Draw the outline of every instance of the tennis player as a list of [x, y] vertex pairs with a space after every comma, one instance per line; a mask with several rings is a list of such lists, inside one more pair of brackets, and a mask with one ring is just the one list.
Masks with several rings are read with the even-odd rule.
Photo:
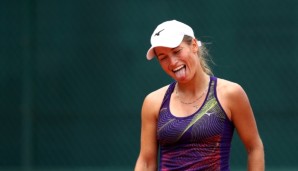
[[147, 60], [155, 58], [159, 63], [164, 72], [174, 79], [172, 83], [152, 92], [146, 96], [143, 103], [141, 115], [141, 143], [140, 152], [135, 167], [135, 171], [154, 171], [158, 170], [165, 171], [230, 171], [230, 162], [231, 143], [235, 128], [247, 151], [247, 163], [248, 171], [264, 171], [264, 153], [263, 144], [258, 131], [253, 111], [248, 98], [242, 87], [236, 83], [215, 77], [212, 73], [206, 61], [207, 54], [206, 49], [203, 43], [197, 40], [191, 27], [181, 22], [174, 20], [170, 21], [166, 21], [157, 26], [151, 37], [151, 46], [147, 53]]

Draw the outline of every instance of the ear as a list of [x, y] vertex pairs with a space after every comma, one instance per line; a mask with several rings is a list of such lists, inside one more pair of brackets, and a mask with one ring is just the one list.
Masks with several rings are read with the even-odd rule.
[[198, 39], [193, 38], [192, 41], [192, 49], [194, 53], [197, 53], [199, 50], [199, 46], [197, 40]]

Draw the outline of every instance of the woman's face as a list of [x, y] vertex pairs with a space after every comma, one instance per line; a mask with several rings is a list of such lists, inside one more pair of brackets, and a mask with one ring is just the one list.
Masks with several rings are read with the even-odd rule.
[[154, 50], [158, 60], [163, 70], [170, 76], [174, 79], [179, 82], [186, 82], [192, 79], [195, 74], [197, 70], [199, 61], [197, 55], [198, 47], [197, 43], [195, 39], [193, 39], [190, 45], [185, 42], [182, 41], [180, 45], [175, 48], [160, 47], [156, 47]]

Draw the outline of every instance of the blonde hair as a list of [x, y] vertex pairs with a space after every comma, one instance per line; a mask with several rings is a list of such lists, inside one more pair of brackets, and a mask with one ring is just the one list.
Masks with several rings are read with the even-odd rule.
[[[209, 54], [208, 50], [204, 44], [204, 43], [201, 42], [201, 46], [199, 46], [198, 56], [200, 61], [200, 64], [204, 72], [209, 75], [213, 75], [213, 73], [211, 69], [211, 68], [208, 63], [210, 62], [213, 63], [213, 62]], [[191, 36], [189, 36], [185, 35], [183, 39], [183, 41], [190, 45], [193, 39]]]

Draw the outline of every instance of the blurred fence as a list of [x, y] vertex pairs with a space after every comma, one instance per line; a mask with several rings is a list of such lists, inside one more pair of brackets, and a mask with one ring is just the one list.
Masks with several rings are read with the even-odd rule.
[[[257, 1], [205, 1], [199, 0], [185, 1], [171, 0], [151, 1], [147, 0], [137, 1], [130, 0], [124, 1], [67, 0], [63, 1], [27, 0], [5, 0], [0, 2], [0, 82], [0, 136], [0, 170], [66, 170], [132, 170], [139, 151], [140, 112], [143, 99], [149, 92], [173, 81], [163, 73], [156, 61], [146, 61], [145, 56], [151, 33], [158, 23], [175, 18], [192, 26], [197, 37], [206, 43], [216, 64], [213, 68], [215, 75], [241, 84], [247, 92], [254, 110], [261, 136], [264, 142], [266, 153], [266, 167], [270, 170], [293, 170], [297, 168], [297, 149], [298, 139], [296, 135], [298, 116], [297, 94], [298, 52], [298, 1], [290, 0], [279, 1], [275, 0]], [[233, 168], [246, 168], [246, 153], [236, 134], [233, 142], [231, 163]]]

